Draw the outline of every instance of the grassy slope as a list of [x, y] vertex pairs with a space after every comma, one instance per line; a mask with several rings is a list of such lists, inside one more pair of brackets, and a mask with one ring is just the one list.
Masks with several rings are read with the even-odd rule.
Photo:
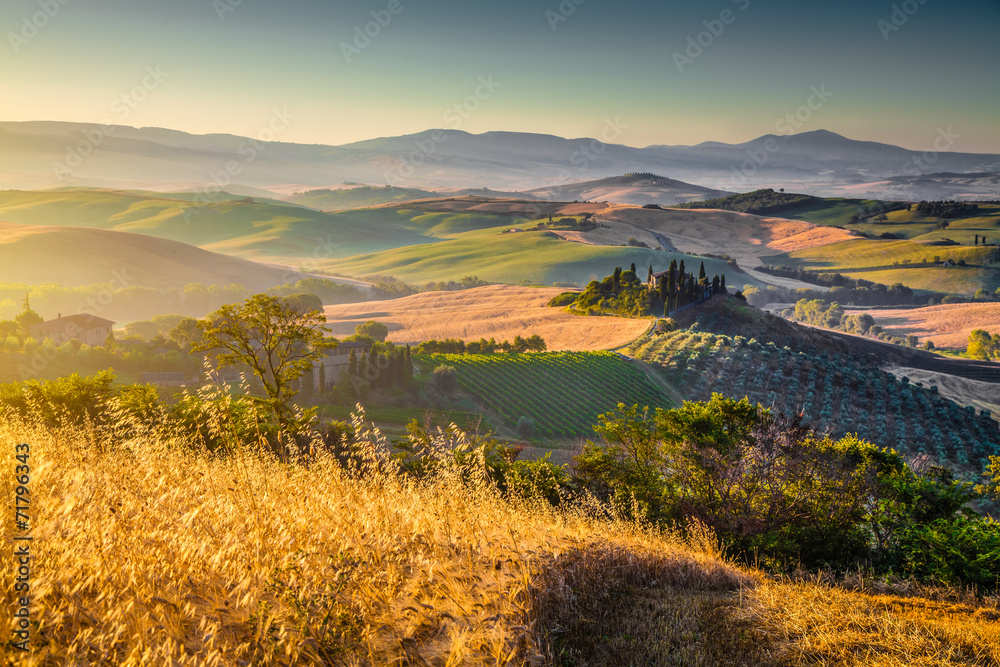
[[446, 364], [456, 368], [460, 389], [499, 416], [507, 427], [513, 429], [522, 415], [534, 420], [537, 436], [547, 439], [567, 439], [593, 437], [593, 427], [599, 414], [610, 411], [620, 402], [666, 408], [672, 407], [671, 401], [633, 364], [610, 352], [585, 353], [544, 353], [477, 355], [424, 355], [416, 358], [425, 374], [438, 365]]

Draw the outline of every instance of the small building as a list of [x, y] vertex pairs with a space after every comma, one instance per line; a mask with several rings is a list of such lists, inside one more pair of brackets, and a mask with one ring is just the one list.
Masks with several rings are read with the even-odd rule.
[[186, 381], [183, 372], [145, 372], [141, 374], [141, 384], [149, 384], [162, 387], [183, 387]]
[[659, 281], [661, 277], [665, 277], [670, 272], [666, 271], [661, 271], [652, 273], [647, 283], [648, 288], [653, 291], [657, 290], [659, 286]]
[[55, 319], [31, 326], [29, 330], [31, 337], [37, 340], [52, 340], [59, 344], [74, 340], [90, 346], [99, 346], [104, 344], [108, 336], [113, 330], [114, 322], [91, 314], [77, 314], [64, 317], [60, 315]]
[[336, 384], [344, 371], [348, 368], [351, 353], [354, 352], [358, 356], [369, 353], [370, 347], [369, 343], [358, 341], [338, 342], [337, 348], [327, 351], [326, 355], [315, 362], [313, 370], [313, 387], [315, 391], [320, 391], [320, 366], [323, 366], [323, 377], [327, 388]]

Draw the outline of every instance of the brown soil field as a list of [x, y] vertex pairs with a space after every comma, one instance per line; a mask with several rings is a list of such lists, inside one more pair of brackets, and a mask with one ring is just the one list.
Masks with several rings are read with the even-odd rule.
[[592, 351], [619, 347], [635, 339], [650, 327], [651, 320], [610, 317], [590, 317], [573, 315], [560, 308], [550, 308], [545, 305], [552, 297], [564, 291], [559, 288], [534, 288], [504, 285], [492, 285], [468, 290], [451, 292], [427, 292], [393, 300], [364, 302], [325, 307], [330, 332], [339, 337], [352, 334], [357, 325], [368, 320], [375, 320], [389, 326], [388, 341], [415, 344], [428, 339], [460, 338], [467, 341], [489, 338], [512, 340], [516, 336], [541, 335], [550, 350]]
[[976, 329], [985, 329], [993, 333], [1000, 332], [1000, 303], [967, 303], [965, 304], [947, 304], [910, 309], [860, 310], [844, 310], [848, 314], [857, 314], [866, 313], [872, 316], [881, 327], [895, 335], [917, 335], [921, 343], [930, 340], [938, 347], [964, 349], [967, 345], [969, 333]]

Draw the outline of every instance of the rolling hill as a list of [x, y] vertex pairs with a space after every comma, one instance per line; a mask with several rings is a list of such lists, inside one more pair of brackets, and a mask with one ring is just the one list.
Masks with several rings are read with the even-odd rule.
[[297, 193], [286, 198], [286, 201], [322, 211], [340, 211], [390, 203], [397, 203], [410, 200], [437, 197], [438, 193], [412, 188], [357, 186], [347, 186], [337, 189], [320, 189]]
[[673, 179], [651, 174], [629, 174], [592, 181], [577, 182], [527, 190], [525, 194], [542, 199], [558, 201], [603, 201], [634, 205], [657, 204], [667, 206], [688, 201], [725, 196], [729, 193], [686, 183]]
[[212, 252], [173, 241], [139, 234], [98, 229], [36, 225], [21, 225], [0, 221], [0, 282], [31, 284], [58, 284], [69, 287], [113, 283], [118, 287], [135, 286], [165, 289], [182, 287], [190, 283], [213, 285], [240, 284], [251, 290], [264, 290], [270, 287], [296, 281], [306, 276], [298, 272], [269, 266]]

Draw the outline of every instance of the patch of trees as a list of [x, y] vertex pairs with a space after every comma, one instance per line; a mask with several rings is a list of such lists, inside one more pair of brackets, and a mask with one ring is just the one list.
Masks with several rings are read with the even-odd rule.
[[813, 300], [801, 299], [796, 304], [794, 310], [785, 310], [789, 317], [798, 321], [817, 326], [840, 330], [848, 333], [866, 336], [894, 344], [916, 347], [919, 341], [915, 335], [909, 335], [903, 337], [893, 336], [887, 333], [879, 326], [871, 315], [865, 313], [854, 315], [846, 315], [838, 302], [831, 303], [821, 300]]
[[991, 336], [988, 331], [981, 329], [976, 329], [969, 334], [966, 356], [974, 359], [1000, 361], [1000, 333], [996, 333]]
[[949, 201], [921, 201], [916, 206], [916, 210], [919, 215], [927, 217], [936, 217], [948, 219], [953, 219], [969, 215], [975, 213], [978, 209], [978, 205], [965, 202]]
[[477, 341], [466, 342], [460, 339], [429, 340], [421, 343], [417, 346], [415, 351], [420, 354], [484, 354], [507, 353], [542, 352], [546, 350], [546, 344], [543, 338], [536, 333], [526, 338], [519, 335], [514, 337], [513, 341], [504, 340], [498, 343], [494, 338], [488, 339], [482, 338]]
[[[656, 278], [656, 288], [653, 294], [656, 299], [663, 304], [663, 315], [665, 316], [687, 305], [703, 301], [716, 294], [728, 294], [725, 274], [713, 276], [710, 281], [705, 270], [704, 262], [701, 262], [697, 278], [693, 273], [687, 273], [683, 259], [679, 264], [673, 259], [667, 270]], [[650, 268], [649, 278], [655, 277]]]
[[772, 189], [761, 189], [747, 193], [736, 194], [721, 198], [678, 204], [673, 208], [703, 208], [720, 209], [761, 215], [804, 206], [820, 199], [808, 195], [776, 192]]
[[853, 279], [838, 273], [819, 272], [785, 266], [772, 266], [766, 265], [757, 269], [774, 276], [784, 277], [831, 288], [830, 292], [812, 291], [806, 289], [790, 290], [785, 288], [745, 289], [744, 293], [751, 305], [760, 306], [769, 303], [781, 303], [806, 299], [836, 300], [842, 303], [871, 306], [900, 305], [926, 305], [933, 295], [916, 295], [912, 289], [898, 282], [890, 286], [861, 279]]
[[[367, 353], [352, 349], [346, 370], [341, 378], [331, 378], [339, 383], [341, 390], [349, 393], [352, 398], [367, 398], [371, 390], [404, 390], [409, 389], [413, 379], [413, 368], [410, 345], [398, 346], [390, 342], [373, 341]], [[326, 377], [320, 377], [320, 387], [325, 387]]]

